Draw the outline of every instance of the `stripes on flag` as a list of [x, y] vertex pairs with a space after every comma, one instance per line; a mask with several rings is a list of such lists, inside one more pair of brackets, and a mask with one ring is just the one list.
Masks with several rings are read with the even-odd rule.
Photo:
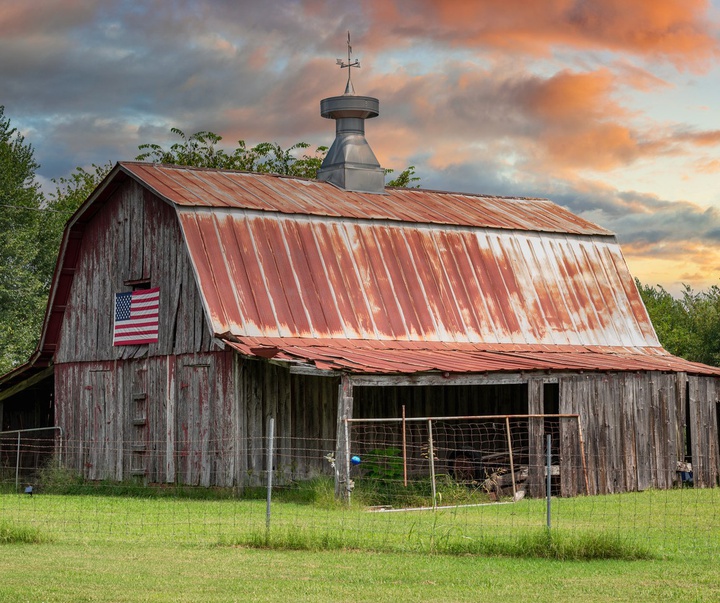
[[113, 346], [130, 345], [137, 345], [158, 342], [159, 314], [159, 288], [143, 289], [130, 292], [116, 293], [115, 298], [115, 315], [113, 341]]

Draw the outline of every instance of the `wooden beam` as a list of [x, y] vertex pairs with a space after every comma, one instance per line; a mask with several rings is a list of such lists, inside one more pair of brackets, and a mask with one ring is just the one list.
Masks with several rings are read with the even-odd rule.
[[467, 374], [443, 373], [429, 374], [380, 375], [350, 375], [349, 378], [354, 386], [434, 386], [489, 385], [519, 385], [528, 383], [530, 379], [540, 380], [544, 383], [556, 383], [559, 379], [554, 375], [545, 375], [539, 376], [532, 374], [517, 373]]
[[37, 373], [25, 380], [5, 390], [0, 392], [0, 401], [4, 400], [36, 384], [52, 375], [54, 371], [54, 367], [50, 366]]
[[[291, 364], [289, 370], [290, 374], [311, 376], [330, 377], [337, 377], [344, 374], [338, 371], [320, 369], [314, 366], [306, 364]], [[287, 362], [276, 361], [275, 363], [282, 366], [287, 366]]]

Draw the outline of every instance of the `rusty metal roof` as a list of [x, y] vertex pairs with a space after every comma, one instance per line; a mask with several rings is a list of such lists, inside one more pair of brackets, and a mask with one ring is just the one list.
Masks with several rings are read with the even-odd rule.
[[386, 189], [386, 194], [360, 193], [341, 190], [326, 182], [266, 174], [131, 162], [121, 162], [121, 168], [164, 199], [180, 207], [233, 208], [290, 214], [410, 222], [591, 235], [612, 235], [612, 233], [579, 217], [546, 199], [498, 197], [411, 189]]
[[221, 209], [178, 208], [178, 213], [214, 333], [240, 336], [357, 339], [551, 345], [659, 346], [619, 247], [613, 238], [395, 223], [293, 216]]
[[661, 348], [614, 236], [547, 200], [503, 198], [410, 189], [387, 189], [387, 195], [343, 191], [327, 183], [277, 176], [129, 162], [118, 164], [73, 218], [66, 230], [38, 352], [40, 359], [52, 356], [84, 225], [124, 179], [132, 178], [175, 207], [212, 332], [246, 355], [311, 364], [318, 368], [365, 373], [464, 372], [543, 370], [663, 370], [720, 375], [720, 370], [674, 358]]
[[354, 373], [390, 374], [427, 372], [468, 373], [543, 371], [679, 371], [693, 373], [720, 375], [720, 368], [690, 362], [673, 356], [661, 348], [641, 348], [586, 346], [557, 346], [458, 344], [451, 345], [440, 342], [386, 342], [366, 340], [322, 340], [283, 338], [243, 338], [227, 343], [242, 354], [291, 362], [310, 363], [323, 370], [338, 370]]
[[321, 368], [366, 372], [561, 370], [689, 370], [692, 365], [669, 355], [661, 347], [614, 236], [547, 200], [502, 198], [409, 189], [388, 189], [385, 196], [344, 191], [323, 182], [268, 175], [123, 162], [120, 168], [175, 206], [213, 333], [246, 354], [309, 363]]

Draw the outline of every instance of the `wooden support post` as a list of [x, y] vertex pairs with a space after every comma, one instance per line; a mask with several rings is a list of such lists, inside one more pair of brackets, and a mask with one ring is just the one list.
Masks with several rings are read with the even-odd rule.
[[349, 375], [342, 375], [340, 383], [338, 397], [338, 404], [336, 434], [335, 467], [335, 496], [340, 500], [349, 501], [352, 484], [349, 473], [349, 461], [348, 454], [349, 446], [348, 437], [349, 431], [346, 420], [352, 418], [353, 410], [353, 388]]
[[[533, 497], [541, 497], [545, 495], [544, 470], [544, 419], [540, 417], [534, 417], [529, 419], [528, 425], [529, 433], [528, 484], [528, 494]], [[528, 380], [528, 415], [540, 415], [544, 413], [544, 385], [542, 379], [532, 378]]]

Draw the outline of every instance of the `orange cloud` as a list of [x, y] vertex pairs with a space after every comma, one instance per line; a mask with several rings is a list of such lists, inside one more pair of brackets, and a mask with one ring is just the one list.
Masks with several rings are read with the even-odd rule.
[[579, 131], [546, 132], [542, 142], [544, 147], [550, 154], [553, 161], [558, 163], [565, 168], [589, 168], [597, 170], [608, 170], [631, 163], [640, 156], [641, 149], [633, 133], [628, 127], [618, 124], [609, 123], [587, 127]]
[[565, 70], [547, 80], [540, 82], [529, 91], [525, 99], [526, 106], [538, 116], [547, 121], [558, 123], [568, 123], [619, 116], [625, 113], [610, 97], [614, 84], [614, 77], [607, 69], [585, 73], [575, 73]]
[[92, 0], [45, 0], [41, 6], [31, 2], [4, 2], [0, 11], [0, 37], [25, 37], [33, 35], [45, 35], [49, 32], [62, 30], [69, 26], [91, 21], [97, 9], [97, 2]]
[[696, 172], [704, 174], [711, 174], [720, 173], [720, 160], [710, 160], [698, 163], [694, 168]]
[[478, 2], [467, 0], [374, 0], [369, 5], [375, 28], [384, 31], [374, 33], [374, 42], [382, 45], [387, 36], [426, 36], [456, 45], [476, 45], [534, 54], [548, 54], [556, 44], [583, 49], [606, 49], [671, 60], [680, 68], [701, 68], [708, 59], [718, 54], [719, 45], [713, 34], [709, 17], [710, 3], [706, 0], [588, 0], [581, 2], [574, 0], [546, 0], [542, 2], [523, 0], [485, 0]]

